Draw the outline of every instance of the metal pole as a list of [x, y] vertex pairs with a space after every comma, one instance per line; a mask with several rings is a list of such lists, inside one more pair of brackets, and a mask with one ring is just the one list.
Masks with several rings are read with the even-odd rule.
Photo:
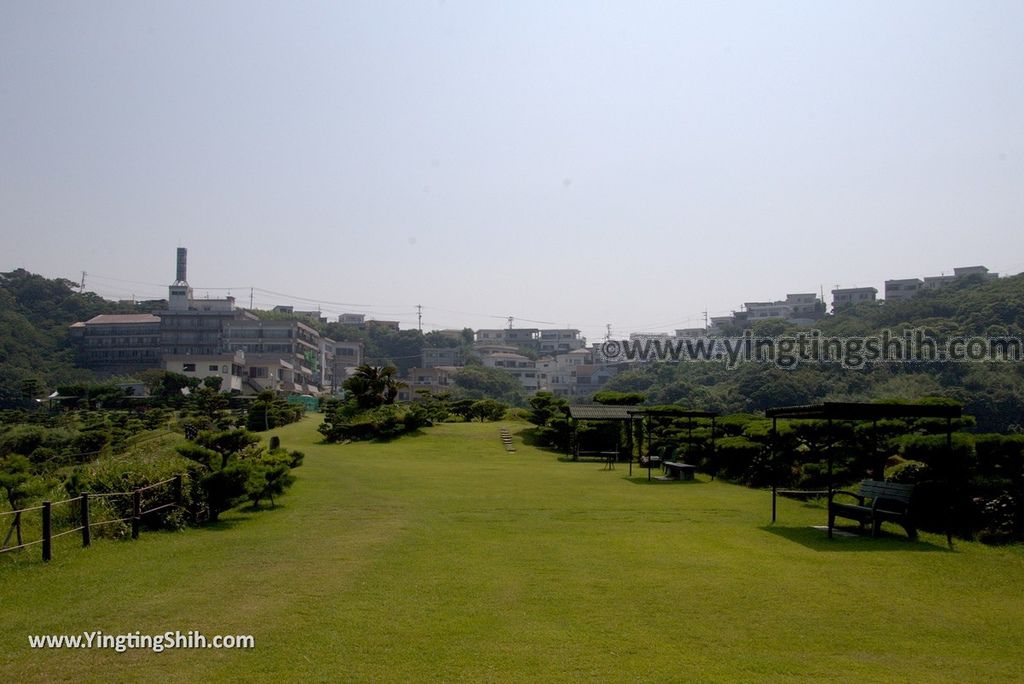
[[42, 561], [47, 562], [51, 561], [52, 541], [52, 514], [50, 501], [44, 501], [42, 504]]
[[83, 492], [80, 497], [81, 501], [82, 542], [83, 547], [89, 547], [91, 543], [90, 516], [89, 503], [89, 497], [88, 493]]
[[952, 474], [952, 468], [954, 456], [952, 442], [952, 419], [947, 416], [947, 455], [948, 459], [947, 472], [947, 495], [946, 528], [947, 544], [950, 549], [953, 548], [951, 524], [952, 516], [952, 509], [954, 505], [953, 497]]
[[770, 445], [772, 461], [772, 523], [776, 523], [777, 511], [777, 506], [776, 499], [777, 495], [776, 460], [777, 438], [777, 417], [773, 416], [772, 421], [771, 443]]
[[133, 514], [132, 515], [132, 531], [131, 533], [132, 539], [137, 539], [139, 535], [139, 531], [141, 519], [141, 493], [139, 490], [135, 490], [132, 495]]
[[833, 533], [831, 509], [833, 496], [833, 465], [832, 442], [832, 422], [830, 417], [827, 422], [826, 442], [827, 460], [828, 465], [827, 468], [828, 502], [829, 513], [828, 520], [828, 539], [833, 538]]

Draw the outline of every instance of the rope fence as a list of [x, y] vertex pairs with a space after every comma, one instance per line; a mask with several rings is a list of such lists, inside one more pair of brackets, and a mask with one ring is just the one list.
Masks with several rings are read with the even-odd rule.
[[[0, 554], [42, 544], [42, 560], [48, 562], [52, 557], [52, 540], [75, 533], [81, 533], [83, 548], [91, 545], [91, 528], [114, 523], [131, 522], [131, 539], [138, 539], [143, 516], [174, 507], [182, 508], [182, 475], [177, 476], [127, 492], [83, 493], [77, 497], [53, 502], [45, 501], [38, 506], [3, 512], [0, 515], [11, 515], [15, 516], [0, 549]], [[94, 521], [90, 520], [90, 500], [129, 495], [132, 499], [132, 515], [113, 519]], [[76, 503], [79, 507], [77, 513], [80, 517], [80, 524], [76, 527], [54, 533], [53, 506]], [[42, 526], [40, 539], [23, 543], [21, 533], [21, 514], [41, 510]], [[168, 484], [172, 485], [167, 493], [150, 495], [149, 508], [143, 508], [143, 493]], [[6, 546], [11, 536], [17, 531], [19, 544], [15, 546]]]

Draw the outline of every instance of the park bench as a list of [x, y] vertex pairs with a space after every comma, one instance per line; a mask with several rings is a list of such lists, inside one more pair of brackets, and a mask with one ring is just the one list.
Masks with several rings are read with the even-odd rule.
[[[889, 521], [901, 525], [906, 531], [910, 539], [917, 538], [917, 532], [910, 513], [910, 504], [914, 486], [909, 484], [902, 484], [872, 480], [862, 480], [857, 493], [841, 490], [834, 490], [830, 496], [828, 510], [828, 524], [830, 532], [834, 526], [835, 518], [840, 517], [856, 520], [862, 528], [867, 524], [871, 524], [872, 536], [877, 536], [882, 522]], [[833, 500], [838, 493], [855, 498], [857, 503], [838, 502]]]
[[696, 466], [679, 462], [664, 462], [663, 467], [666, 473], [671, 479], [684, 480], [693, 480], [696, 469]]

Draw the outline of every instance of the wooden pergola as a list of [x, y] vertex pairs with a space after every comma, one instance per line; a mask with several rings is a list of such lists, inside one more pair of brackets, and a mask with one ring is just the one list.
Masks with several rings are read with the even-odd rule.
[[[633, 459], [633, 442], [634, 426], [639, 423], [644, 427], [637, 445], [638, 458], [644, 456], [644, 442], [643, 435], [647, 436], [646, 455], [650, 461], [651, 433], [649, 428], [652, 421], [666, 418], [711, 419], [711, 450], [713, 455], [715, 448], [715, 421], [719, 412], [694, 410], [672, 406], [657, 406], [651, 407], [616, 405], [578, 405], [568, 407], [570, 420], [571, 434], [570, 443], [574, 461], [580, 457], [579, 443], [577, 436], [578, 422], [585, 421], [619, 422], [627, 426], [627, 445], [630, 451], [629, 467], [631, 476]], [[616, 442], [616, 453], [620, 450], [621, 444]], [[650, 468], [647, 474], [650, 478]]]
[[[959, 405], [892, 403], [825, 402], [820, 404], [780, 407], [765, 410], [766, 416], [772, 419], [771, 445], [772, 469], [772, 523], [776, 521], [776, 499], [778, 493], [775, 462], [778, 455], [777, 449], [778, 419], [803, 420], [826, 420], [829, 438], [825, 448], [827, 464], [827, 495], [830, 503], [835, 490], [833, 483], [832, 425], [834, 421], [872, 422], [875, 440], [874, 451], [878, 454], [877, 435], [878, 420], [925, 418], [945, 419], [946, 427], [946, 446], [952, 458], [952, 421], [961, 417], [963, 408]], [[952, 547], [952, 535], [947, 515], [947, 543]], [[832, 527], [828, 528], [828, 537], [832, 538]]]

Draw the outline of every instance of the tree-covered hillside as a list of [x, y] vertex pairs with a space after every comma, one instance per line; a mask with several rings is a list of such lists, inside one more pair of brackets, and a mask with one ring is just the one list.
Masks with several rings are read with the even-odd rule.
[[98, 314], [120, 312], [123, 308], [90, 292], [81, 294], [74, 291], [75, 283], [64, 279], [50, 279], [19, 269], [14, 271], [0, 274], [0, 406], [12, 406], [52, 389], [58, 384], [90, 380], [92, 373], [74, 367], [74, 354], [69, 342], [68, 327], [75, 322], [88, 319]]
[[[914, 400], [926, 396], [944, 396], [962, 402], [983, 431], [1014, 431], [1024, 427], [1024, 364], [1019, 362], [875, 363], [856, 370], [836, 364], [801, 363], [789, 371], [770, 364], [746, 363], [731, 371], [721, 362], [652, 363], [620, 374], [607, 386], [609, 390], [646, 392], [649, 403], [674, 403], [726, 412], [760, 411], [768, 407], [824, 401], [853, 401], [892, 398]], [[941, 343], [955, 337], [999, 336], [1024, 337], [1024, 274], [986, 283], [967, 277], [943, 289], [924, 293], [908, 301], [864, 304], [819, 321], [815, 328], [825, 337], [848, 337], [877, 335], [887, 330], [899, 335], [908, 330], [921, 330]], [[758, 337], [771, 337], [806, 330], [774, 319], [755, 323], [752, 330]], [[740, 329], [728, 332], [740, 335]]]

